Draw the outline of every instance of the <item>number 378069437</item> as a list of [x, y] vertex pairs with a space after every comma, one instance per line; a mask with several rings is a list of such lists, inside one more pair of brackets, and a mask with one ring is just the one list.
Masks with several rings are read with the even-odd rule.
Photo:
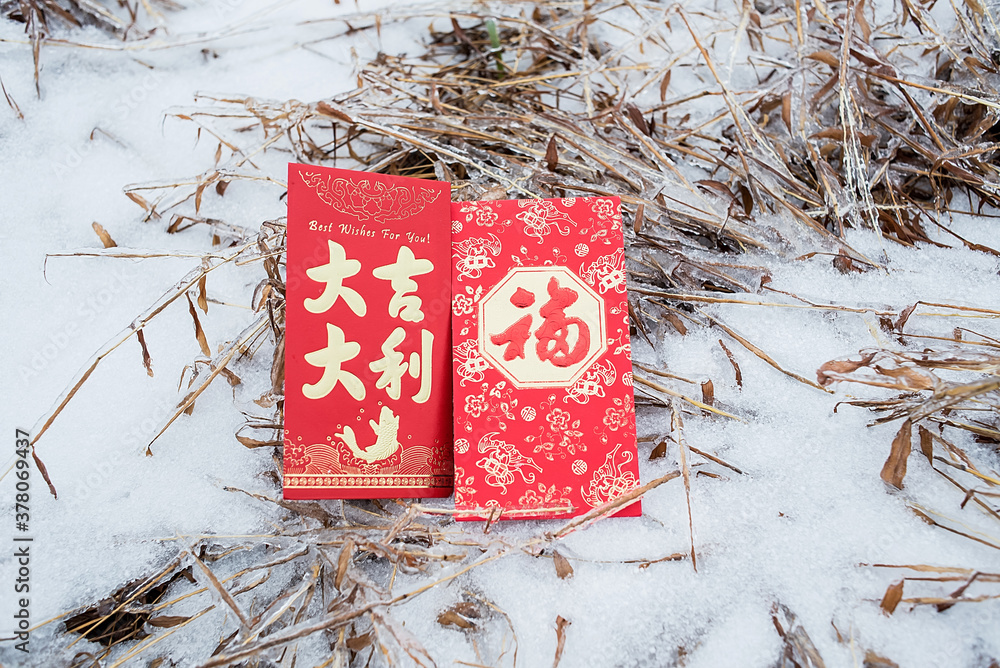
[[16, 527], [22, 531], [27, 531], [27, 524], [30, 518], [29, 512], [30, 490], [30, 464], [28, 460], [30, 453], [30, 445], [27, 432], [17, 428], [15, 436], [15, 451], [17, 458], [15, 462], [15, 487], [16, 491], [15, 498], [15, 519]]

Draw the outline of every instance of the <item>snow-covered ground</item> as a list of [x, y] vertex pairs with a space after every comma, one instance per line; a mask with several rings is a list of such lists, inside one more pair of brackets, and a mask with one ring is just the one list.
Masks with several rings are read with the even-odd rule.
[[[743, 470], [743, 476], [714, 465], [698, 466], [723, 477], [694, 476], [691, 493], [697, 573], [688, 559], [643, 565], [619, 560], [651, 560], [690, 549], [684, 489], [678, 479], [647, 494], [643, 518], [609, 520], [567, 538], [559, 550], [573, 562], [575, 576], [561, 581], [550, 561], [516, 554], [486, 565], [393, 610], [440, 664], [512, 665], [511, 653], [498, 657], [507, 622], [494, 622], [478, 637], [437, 623], [437, 614], [471, 590], [507, 613], [517, 638], [519, 665], [549, 665], [556, 651], [556, 616], [569, 620], [561, 666], [771, 666], [784, 648], [771, 617], [775, 605], [787, 606], [830, 666], [862, 665], [869, 650], [905, 666], [985, 666], [1000, 658], [1000, 599], [960, 604], [945, 611], [903, 604], [889, 617], [878, 603], [901, 572], [867, 564], [923, 564], [1000, 572], [1000, 551], [925, 524], [905, 505], [909, 498], [956, 517], [963, 497], [914, 455], [903, 492], [890, 493], [878, 477], [897, 424], [868, 428], [869, 412], [837, 403], [859, 388], [842, 386], [832, 395], [795, 381], [728, 340], [744, 376], [740, 390], [715, 330], [694, 329], [685, 337], [667, 328], [663, 345], [652, 351], [636, 337], [634, 355], [692, 379], [714, 379], [717, 405], [743, 420], [686, 417], [686, 439]], [[191, 104], [199, 90], [310, 101], [351, 89], [356, 54], [416, 52], [427, 21], [326, 40], [343, 26], [318, 19], [392, 4], [206, 0], [169, 15], [170, 48], [131, 50], [92, 29], [76, 32], [73, 39], [115, 48], [43, 47], [40, 98], [35, 97], [31, 55], [20, 24], [0, 22], [0, 78], [25, 117], [22, 121], [0, 99], [0, 247], [3, 251], [0, 463], [6, 471], [13, 458], [16, 428], [31, 429], [94, 352], [199, 262], [188, 257], [132, 260], [45, 256], [48, 252], [101, 246], [90, 224], [99, 221], [121, 247], [205, 251], [212, 246], [204, 227], [169, 236], [162, 221], [141, 222], [142, 210], [120, 192], [126, 184], [190, 176], [210, 166], [216, 143], [164, 111]], [[232, 436], [244, 419], [233, 407], [233, 389], [219, 382], [146, 453], [146, 445], [176, 404], [181, 371], [200, 351], [181, 300], [145, 331], [155, 376], [147, 376], [134, 338], [108, 356], [36, 447], [60, 495], [56, 501], [34, 473], [31, 491], [31, 620], [35, 624], [105, 596], [173, 555], [195, 535], [267, 534], [278, 517], [269, 505], [222, 488], [267, 489], [262, 472], [274, 466], [267, 449], [245, 449]], [[848, 241], [871, 258], [887, 253], [889, 273], [840, 274], [823, 256], [801, 261], [753, 254], [739, 261], [768, 266], [773, 287], [815, 301], [898, 311], [920, 299], [997, 309], [1000, 260], [965, 248], [903, 247], [854, 230]], [[810, 379], [823, 362], [872, 346], [893, 346], [874, 315], [721, 304], [706, 308], [788, 368]], [[210, 309], [202, 319], [211, 348], [234, 337], [243, 325], [256, 273], [233, 270], [209, 283]], [[235, 183], [207, 214], [250, 228], [284, 214], [283, 190], [277, 185]], [[217, 610], [138, 657], [137, 666], [159, 655], [186, 666], [207, 658], [223, 633], [225, 614]], [[9, 637], [14, 613], [14, 477], [0, 482], [0, 637]], [[71, 643], [53, 622], [33, 632], [28, 656], [0, 642], [2, 665], [61, 665], [92, 645]], [[1000, 247], [995, 219], [964, 217], [949, 224], [973, 242]], [[249, 365], [239, 398], [258, 396], [269, 383], [267, 355]], [[648, 443], [639, 446], [644, 482], [676, 467], [676, 449], [651, 462]], [[551, 527], [539, 522], [509, 522], [491, 531], [514, 541]], [[948, 335], [957, 320], [917, 316], [913, 330]], [[666, 433], [668, 417], [649, 413], [640, 420], [640, 435]], [[316, 644], [303, 647], [299, 665], [320, 665], [327, 658]], [[997, 584], [972, 585], [965, 596], [997, 595]], [[974, 328], [996, 337], [1000, 323], [980, 318]], [[967, 511], [961, 516], [981, 531], [997, 531]], [[420, 583], [403, 575], [394, 582], [397, 593]], [[264, 162], [281, 179], [280, 154]], [[778, 293], [750, 298], [792, 303]]]

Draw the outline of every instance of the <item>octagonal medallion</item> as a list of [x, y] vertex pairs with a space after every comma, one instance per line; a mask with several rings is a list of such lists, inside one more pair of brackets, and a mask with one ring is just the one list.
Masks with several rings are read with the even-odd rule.
[[479, 304], [479, 347], [482, 355], [517, 387], [565, 387], [574, 384], [607, 349], [605, 308], [603, 299], [567, 267], [552, 266], [548, 267], [515, 267], [483, 297]]

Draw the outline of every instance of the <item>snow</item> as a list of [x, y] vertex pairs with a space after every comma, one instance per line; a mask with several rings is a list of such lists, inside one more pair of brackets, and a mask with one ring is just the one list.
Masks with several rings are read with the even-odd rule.
[[[745, 471], [743, 476], [713, 464], [697, 466], [723, 477], [693, 476], [691, 501], [698, 570], [687, 559], [642, 565], [619, 560], [652, 560], [688, 550], [688, 517], [680, 479], [647, 494], [642, 518], [604, 521], [558, 544], [576, 571], [571, 579], [559, 580], [549, 558], [515, 553], [481, 567], [391, 610], [443, 666], [458, 661], [511, 665], [511, 625], [521, 666], [548, 665], [555, 653], [557, 615], [568, 620], [563, 666], [771, 666], [783, 650], [770, 616], [778, 603], [793, 612], [829, 666], [860, 665], [869, 649], [907, 667], [984, 665], [1000, 655], [1000, 599], [957, 605], [943, 613], [927, 605], [883, 615], [878, 601], [902, 572], [868, 565], [923, 563], [998, 572], [1000, 552], [922, 523], [906, 506], [914, 500], [996, 535], [984, 516], [958, 510], [962, 498], [914, 454], [903, 492], [890, 493], [878, 476], [898, 424], [867, 427], [872, 415], [860, 408], [836, 404], [864, 390], [844, 385], [831, 395], [782, 375], [716, 329], [694, 328], [684, 337], [665, 327], [663, 344], [653, 350], [637, 336], [633, 343], [635, 358], [694, 380], [714, 379], [717, 405], [742, 421], [685, 415], [685, 438]], [[5, 401], [0, 402], [3, 442], [12, 449], [14, 428], [30, 428], [99, 348], [198, 263], [190, 258], [147, 259], [49, 258], [46, 252], [101, 247], [90, 222], [99, 221], [122, 247], [204, 251], [212, 247], [205, 227], [167, 236], [163, 221], [141, 222], [141, 210], [120, 193], [126, 184], [190, 176], [211, 166], [216, 142], [164, 111], [191, 106], [200, 90], [247, 94], [260, 98], [316, 100], [354, 87], [354, 54], [417, 52], [427, 20], [326, 40], [343, 26], [323, 19], [357, 10], [352, 4], [228, 0], [223, 3], [197, 2], [167, 18], [176, 41], [237, 25], [230, 37], [194, 39], [182, 46], [140, 51], [43, 47], [40, 100], [35, 97], [30, 54], [20, 25], [0, 22], [0, 74], [25, 119], [0, 104], [0, 245], [4, 249], [0, 307], [6, 317], [0, 362]], [[217, 383], [145, 453], [147, 444], [177, 404], [180, 372], [200, 352], [182, 299], [145, 330], [156, 376], [147, 376], [134, 338], [109, 355], [37, 445], [60, 495], [53, 500], [37, 473], [31, 479], [32, 619], [35, 624], [102, 597], [170, 559], [200, 535], [269, 534], [280, 517], [271, 506], [223, 487], [270, 493], [263, 472], [274, 467], [267, 449], [245, 449], [232, 436], [244, 419], [233, 407], [234, 395], [243, 406], [266, 389], [270, 356], [265, 353], [240, 367], [244, 387]], [[737, 261], [768, 267], [772, 287], [812, 301], [897, 311], [919, 300], [997, 308], [999, 258], [959, 247], [908, 249], [855, 229], [848, 241], [868, 257], [887, 256], [889, 272], [839, 273], [826, 255], [800, 261], [757, 252]], [[874, 346], [894, 346], [874, 315], [719, 303], [701, 308], [767, 351], [780, 365], [810, 379], [821, 363]], [[211, 347], [233, 338], [246, 323], [248, 296], [259, 277], [251, 271], [227, 270], [209, 280], [210, 311], [201, 318]], [[207, 198], [203, 214], [251, 228], [285, 213], [280, 186], [236, 182], [223, 198]], [[203, 661], [233, 626], [220, 606], [134, 661], [169, 655], [179, 666]], [[70, 644], [54, 622], [33, 633], [30, 658], [0, 642], [2, 665], [53, 665], [98, 645]], [[511, 618], [494, 615], [473, 635], [436, 623], [437, 614], [469, 593], [487, 599]], [[6, 542], [0, 558], [0, 637], [7, 637], [15, 598], [9, 592], [16, 566]], [[995, 220], [959, 215], [947, 224], [973, 242], [1000, 247]], [[675, 445], [662, 460], [646, 461], [653, 443], [640, 444], [641, 479], [648, 481], [677, 468]], [[492, 534], [513, 543], [559, 526], [526, 521], [493, 527]], [[300, 642], [298, 665], [319, 665], [330, 655], [324, 642]], [[13, 477], [0, 483], [4, 527], [0, 536], [13, 534]], [[916, 332], [948, 334], [958, 319], [914, 316]], [[670, 415], [651, 412], [640, 419], [640, 436], [666, 433]], [[271, 593], [298, 586], [302, 574], [278, 570], [265, 586]], [[207, 605], [207, 595], [184, 600], [166, 614], [194, 614]], [[744, 385], [739, 389], [718, 339], [723, 338], [741, 366]], [[671, 83], [672, 94], [706, 85], [681, 72]], [[264, 157], [263, 168], [280, 180], [286, 155]], [[423, 579], [399, 574], [393, 592], [419, 587]], [[91, 28], [76, 40], [121, 46]], [[258, 554], [225, 565], [226, 576], [256, 562]], [[1000, 335], [996, 319], [978, 319], [975, 330]], [[782, 294], [765, 292], [746, 299], [796, 303]], [[979, 452], [987, 471], [999, 468], [995, 451]], [[388, 2], [358, 2], [360, 11], [391, 6]], [[969, 589], [968, 596], [997, 593], [983, 584]], [[438, 578], [459, 567], [442, 565]]]

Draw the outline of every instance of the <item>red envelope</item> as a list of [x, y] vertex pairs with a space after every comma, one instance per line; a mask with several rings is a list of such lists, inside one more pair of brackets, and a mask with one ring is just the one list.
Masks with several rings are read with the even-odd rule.
[[451, 494], [453, 479], [451, 418], [450, 265], [450, 184], [290, 163], [288, 188], [284, 464], [283, 491], [288, 499], [411, 497], [439, 497]]
[[[612, 500], [639, 485], [622, 226], [619, 198], [562, 199], [452, 203], [455, 484], [455, 501], [459, 519], [481, 519], [502, 510], [500, 518], [577, 516]], [[636, 516], [642, 513], [638, 501], [618, 512], [618, 516]]]

